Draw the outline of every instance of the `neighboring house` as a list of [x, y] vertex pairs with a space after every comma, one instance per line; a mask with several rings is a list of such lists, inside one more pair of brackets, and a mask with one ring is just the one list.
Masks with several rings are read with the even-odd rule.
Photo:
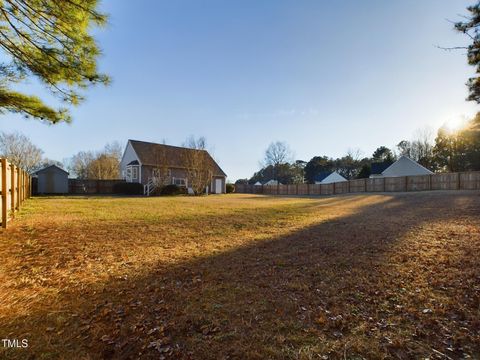
[[226, 175], [206, 150], [199, 150], [161, 144], [133, 140], [129, 140], [120, 163], [121, 176], [128, 182], [134, 182], [146, 185], [152, 182], [158, 183], [159, 178], [164, 185], [173, 184], [189, 188], [189, 177], [197, 171], [202, 170], [193, 168], [200, 162], [192, 161], [192, 160], [202, 158], [201, 166], [208, 171], [209, 180], [208, 191], [212, 193], [226, 193]]
[[391, 164], [392, 166], [392, 162], [386, 161], [382, 162], [375, 162], [371, 164], [371, 175], [368, 177], [373, 178], [378, 177], [382, 177], [382, 172], [387, 169]]
[[316, 175], [314, 179], [315, 180], [315, 184], [328, 184], [338, 182], [340, 182], [349, 181], [346, 179], [337, 172], [333, 171], [334, 172], [322, 172]]
[[276, 180], [271, 179], [271, 180], [268, 181], [263, 184], [264, 185], [282, 185], [281, 183]]
[[397, 177], [404, 176], [427, 175], [434, 173], [413, 160], [406, 156], [401, 156], [398, 160], [389, 166], [385, 169], [379, 174], [374, 175], [373, 172], [370, 177]]
[[40, 194], [63, 194], [68, 193], [68, 172], [61, 168], [55, 165], [51, 165], [40, 170], [35, 173], [38, 179], [38, 185], [37, 192]]
[[253, 185], [258, 186], [262, 186], [262, 183], [258, 181]]

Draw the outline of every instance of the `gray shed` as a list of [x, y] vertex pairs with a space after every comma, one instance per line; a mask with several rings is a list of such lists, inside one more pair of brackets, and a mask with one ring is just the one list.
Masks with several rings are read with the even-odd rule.
[[68, 172], [59, 167], [55, 165], [51, 165], [36, 172], [38, 179], [38, 194], [63, 194], [68, 193]]

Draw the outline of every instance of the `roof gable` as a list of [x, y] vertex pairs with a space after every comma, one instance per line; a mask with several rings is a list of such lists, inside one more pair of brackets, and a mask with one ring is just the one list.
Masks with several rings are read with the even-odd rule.
[[58, 170], [67, 174], [68, 175], [69, 173], [65, 170], [56, 165], [53, 164], [53, 165], [48, 166], [39, 170], [34, 173], [36, 174], [41, 173], [50, 170]]
[[382, 172], [382, 175], [387, 176], [405, 176], [424, 175], [433, 174], [433, 172], [424, 167], [408, 157], [403, 155], [395, 162]]
[[315, 179], [316, 184], [317, 183], [330, 184], [328, 183], [338, 182], [349, 181], [346, 179], [336, 171], [335, 171], [328, 173], [327, 171], [327, 176], [322, 177], [325, 173], [323, 173], [321, 174], [323, 175], [318, 178], [323, 178], [320, 180]]
[[322, 181], [329, 176], [329, 175], [333, 173], [330, 171], [321, 171], [323, 172], [319, 172], [314, 178], [315, 183], [316, 182], [320, 182]]
[[173, 168], [186, 168], [185, 152], [204, 152], [207, 160], [212, 165], [214, 176], [227, 176], [206, 150], [199, 150], [182, 147], [154, 143], [135, 140], [128, 140], [134, 150], [142, 165], [155, 166], [166, 163], [165, 166]]

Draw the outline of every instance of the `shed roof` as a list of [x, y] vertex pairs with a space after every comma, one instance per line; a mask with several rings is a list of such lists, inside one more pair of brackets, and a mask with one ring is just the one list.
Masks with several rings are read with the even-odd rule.
[[35, 174], [37, 174], [52, 170], [57, 169], [67, 174], [68, 175], [69, 173], [65, 170], [56, 165], [52, 165], [45, 167], [35, 172]]

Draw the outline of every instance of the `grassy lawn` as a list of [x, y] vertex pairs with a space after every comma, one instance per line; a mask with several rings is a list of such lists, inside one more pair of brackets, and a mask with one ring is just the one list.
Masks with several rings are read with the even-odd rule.
[[8, 230], [0, 233], [0, 338], [28, 339], [29, 347], [25, 349], [0, 349], [0, 358], [70, 359], [125, 358], [247, 359], [412, 358], [459, 358], [466, 355], [480, 358], [480, 192], [427, 192], [402, 194], [355, 195], [317, 198], [232, 195], [202, 197], [148, 198], [84, 197], [45, 197], [31, 199]]

